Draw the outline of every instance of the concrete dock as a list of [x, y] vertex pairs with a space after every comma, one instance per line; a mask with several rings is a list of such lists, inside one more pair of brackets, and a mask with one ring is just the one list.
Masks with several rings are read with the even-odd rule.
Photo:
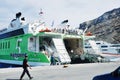
[[[111, 72], [116, 69], [116, 68], [120, 66], [120, 62], [113, 62], [115, 63], [111, 62], [113, 63], [97, 63], [81, 64], [69, 64], [68, 67], [64, 68], [63, 65], [50, 66], [46, 66], [32, 67], [31, 71], [29, 68], [30, 73], [34, 78], [31, 80], [92, 80], [93, 77], [97, 75], [103, 74]], [[0, 69], [0, 80], [19, 80], [20, 76], [21, 75], [23, 70], [21, 66], [20, 68], [12, 68]], [[26, 74], [23, 78], [23, 80], [29, 80], [28, 76]]]

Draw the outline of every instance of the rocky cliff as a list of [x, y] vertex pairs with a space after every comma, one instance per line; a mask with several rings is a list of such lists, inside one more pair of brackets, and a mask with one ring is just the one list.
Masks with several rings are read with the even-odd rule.
[[120, 8], [116, 8], [118, 9], [114, 9], [105, 13], [99, 17], [93, 20], [85, 22], [80, 24], [79, 28], [81, 29], [85, 29], [87, 26], [88, 30], [86, 30], [92, 32], [93, 35], [95, 35], [97, 40], [101, 40], [106, 41], [112, 43], [120, 43]]

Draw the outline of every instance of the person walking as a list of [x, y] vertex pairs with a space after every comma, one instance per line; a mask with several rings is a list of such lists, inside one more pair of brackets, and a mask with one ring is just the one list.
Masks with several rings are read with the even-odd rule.
[[51, 55], [50, 62], [51, 60], [51, 64], [49, 65], [55, 65], [55, 62], [54, 51]]
[[23, 61], [23, 69], [22, 76], [21, 74], [20, 80], [22, 80], [22, 79], [26, 72], [28, 76], [30, 79], [34, 78], [30, 76], [32, 75], [30, 75], [27, 67], [31, 68], [30, 69], [32, 68], [28, 65], [27, 61], [28, 62], [27, 58], [29, 57], [26, 55]]

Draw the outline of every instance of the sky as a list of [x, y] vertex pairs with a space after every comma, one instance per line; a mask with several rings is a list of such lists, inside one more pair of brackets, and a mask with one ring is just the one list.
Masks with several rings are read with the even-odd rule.
[[43, 12], [44, 21], [45, 21], [47, 26], [50, 26], [54, 21], [54, 26], [56, 26], [60, 24], [63, 21], [68, 19], [68, 24], [74, 27], [79, 27], [79, 25], [80, 23], [94, 19], [100, 16], [106, 12], [116, 8], [119, 8], [120, 6], [120, 0], [0, 0], [0, 29], [6, 28], [11, 23], [9, 22], [13, 19], [15, 19], [15, 14], [18, 12], [22, 12], [22, 17], [25, 17], [26, 21], [26, 23], [29, 23], [34, 22], [34, 21], [39, 19], [40, 17], [39, 13], [40, 13], [41, 8]]

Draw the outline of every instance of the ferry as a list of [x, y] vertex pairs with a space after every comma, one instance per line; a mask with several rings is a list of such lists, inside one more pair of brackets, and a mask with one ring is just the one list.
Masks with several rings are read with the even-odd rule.
[[62, 64], [67, 64], [71, 63], [72, 60], [71, 59], [76, 57], [73, 56], [80, 55], [82, 52], [83, 54], [83, 39], [81, 35], [76, 34], [76, 33], [77, 32], [68, 30], [70, 31], [65, 30], [61, 32], [57, 32], [61, 30], [58, 30], [56, 33], [56, 29], [51, 29], [45, 26], [43, 21], [41, 20], [35, 21], [31, 23], [26, 24], [24, 23], [25, 19], [24, 16], [22, 19], [21, 17], [22, 13], [20, 12], [16, 14], [16, 19], [13, 19], [8, 27], [1, 30], [0, 31], [0, 63], [3, 63], [17, 65], [22, 65], [22, 62], [25, 55], [29, 56], [28, 57], [28, 62], [31, 66], [35, 66], [50, 65], [51, 61], [50, 60], [50, 56], [53, 55], [54, 55], [55, 58], [57, 63]]
[[111, 61], [120, 61], [120, 44], [113, 44], [103, 41], [102, 41], [88, 40], [85, 44], [85, 52], [88, 53], [88, 51], [91, 55], [93, 53], [98, 54], [104, 57], [105, 57]]

